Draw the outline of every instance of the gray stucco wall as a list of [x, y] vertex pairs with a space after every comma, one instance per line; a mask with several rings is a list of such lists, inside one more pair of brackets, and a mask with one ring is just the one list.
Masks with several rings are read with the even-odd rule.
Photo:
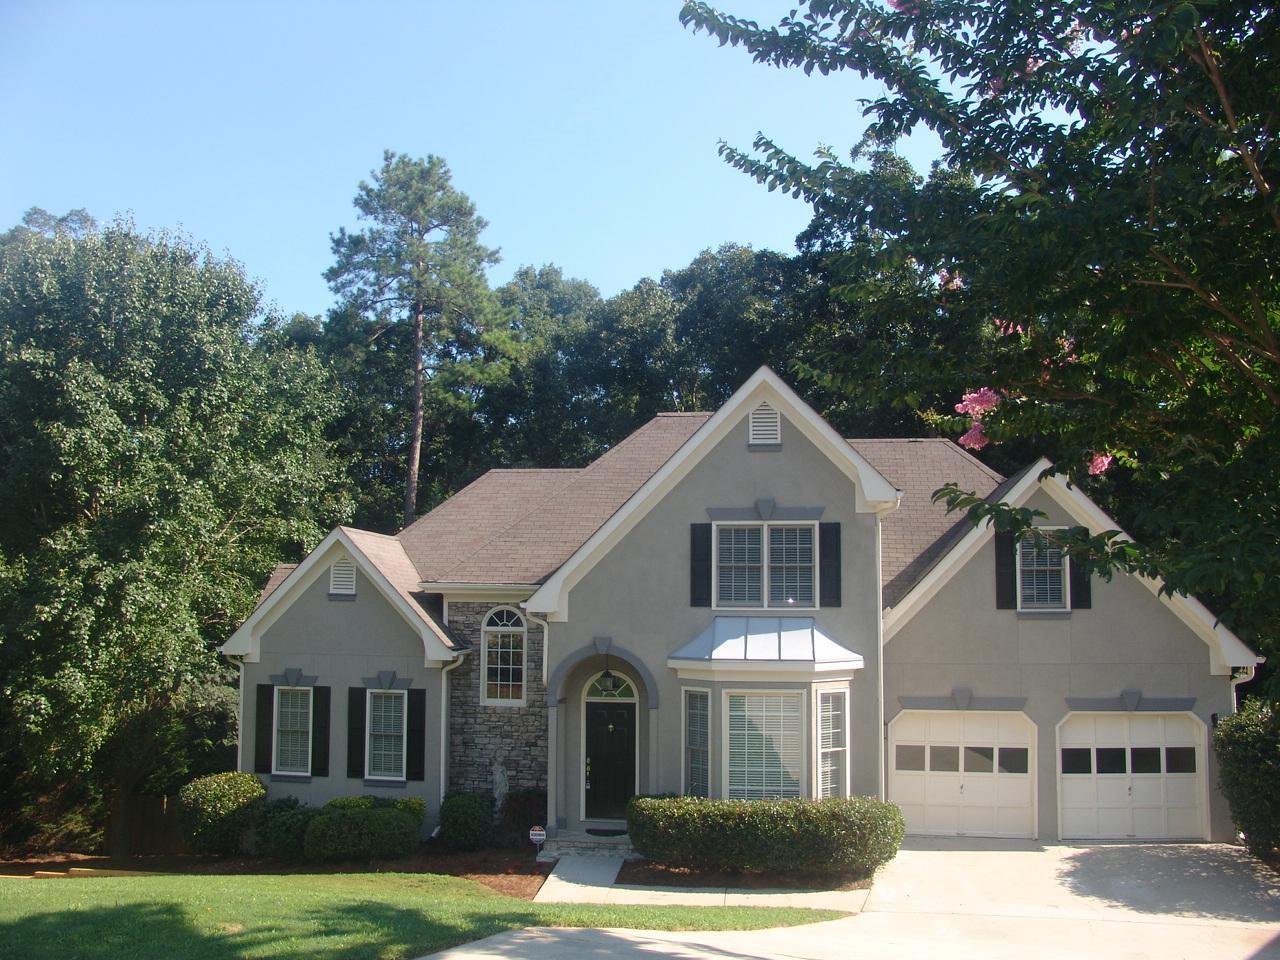
[[[428, 806], [427, 830], [434, 824], [440, 800], [440, 748], [441, 686], [440, 669], [424, 667], [424, 647], [420, 637], [357, 569], [355, 599], [330, 600], [328, 596], [328, 566], [262, 634], [259, 662], [244, 663], [241, 730], [241, 769], [253, 772], [255, 735], [259, 719], [255, 707], [255, 685], [271, 683], [271, 677], [298, 668], [305, 675], [316, 677], [316, 685], [331, 688], [329, 776], [311, 778], [309, 782], [286, 781], [262, 775], [271, 798], [295, 796], [305, 803], [319, 805], [334, 797], [365, 794], [408, 795], [425, 798]], [[347, 778], [348, 723], [348, 688], [365, 686], [364, 679], [392, 670], [400, 681], [409, 680], [411, 687], [426, 690], [425, 780], [395, 786], [367, 784], [362, 778]]]
[[[666, 663], [668, 656], [707, 627], [715, 615], [738, 615], [742, 612], [690, 606], [690, 524], [709, 522], [708, 508], [750, 508], [757, 500], [771, 498], [780, 507], [823, 507], [822, 521], [842, 524], [842, 606], [795, 614], [814, 617], [823, 632], [865, 658], [865, 666], [851, 683], [850, 709], [852, 792], [875, 795], [879, 785], [879, 713], [877, 704], [878, 616], [877, 525], [875, 515], [855, 513], [855, 488], [848, 478], [784, 418], [782, 450], [754, 452], [748, 448], [745, 416], [569, 593], [569, 621], [553, 622], [548, 652], [552, 672], [560, 661], [593, 646], [593, 638], [604, 636], [612, 639], [611, 667], [644, 684], [644, 671], [653, 678], [653, 690], [646, 683], [640, 709], [640, 793], [679, 792], [682, 772], [682, 686], [722, 686], [682, 679]], [[594, 656], [571, 671], [558, 693], [557, 718], [556, 819], [573, 830], [582, 827], [581, 707], [584, 687], [590, 676], [604, 668], [604, 657]], [[711, 767], [714, 790], [718, 789], [723, 746], [720, 723], [721, 701], [718, 692], [712, 699]], [[809, 685], [807, 680], [774, 683], [779, 690]], [[764, 610], [752, 615], [785, 616], [786, 610]], [[733, 682], [722, 685], [748, 689], [762, 684]], [[618, 650], [627, 650], [640, 664], [630, 663]]]
[[[995, 609], [995, 545], [990, 542], [885, 645], [885, 717], [887, 725], [900, 710], [899, 697], [947, 697], [956, 688], [969, 688], [975, 698], [1026, 697], [1026, 715], [1037, 725], [1037, 801], [1040, 838], [1058, 838], [1056, 725], [1068, 714], [1067, 697], [1115, 698], [1125, 689], [1138, 689], [1147, 698], [1195, 698], [1194, 713], [1209, 726], [1212, 714], [1231, 711], [1229, 677], [1210, 674], [1209, 648], [1137, 579], [1118, 574], [1109, 582], [1092, 578], [1092, 609], [1049, 615]], [[1210, 828], [1213, 839], [1231, 839], [1234, 834], [1224, 800], [1216, 790], [1217, 768], [1206, 742], [1204, 753], [1210, 794]], [[1038, 491], [1027, 504], [1048, 514], [1046, 525], [1073, 525], [1073, 521], [1048, 495]]]

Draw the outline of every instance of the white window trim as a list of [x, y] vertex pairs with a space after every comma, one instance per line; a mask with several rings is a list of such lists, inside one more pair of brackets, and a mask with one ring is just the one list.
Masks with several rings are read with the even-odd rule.
[[712, 692], [710, 687], [683, 686], [681, 690], [681, 719], [682, 739], [681, 762], [681, 796], [688, 796], [688, 752], [689, 748], [688, 735], [688, 693], [701, 693], [707, 697], [707, 754], [708, 798], [715, 796], [711, 781], [712, 707]]
[[[311, 762], [314, 731], [314, 694], [311, 687], [275, 686], [273, 695], [272, 728], [272, 776], [311, 776]], [[279, 700], [281, 691], [298, 691], [307, 693], [307, 726], [306, 771], [278, 769]]]
[[[524, 614], [517, 608], [507, 605], [498, 605], [486, 611], [481, 621], [480, 686], [480, 701], [482, 705], [504, 707], [522, 707], [527, 704], [529, 675], [528, 664], [528, 621]], [[489, 638], [491, 633], [518, 633], [523, 637], [521, 652], [521, 698], [491, 698], [487, 695], [488, 681], [488, 660]], [[518, 616], [521, 624], [520, 629], [510, 628], [493, 628], [486, 626], [491, 616], [500, 611], [509, 611]]]
[[[350, 557], [340, 556], [333, 561], [329, 569], [329, 594], [336, 596], [356, 596], [356, 565]], [[346, 584], [335, 584], [335, 572], [340, 565], [350, 570], [349, 590]]]
[[[843, 752], [845, 758], [843, 792], [840, 796], [847, 798], [851, 795], [850, 731], [851, 720], [849, 687], [843, 685], [828, 687], [814, 687], [813, 716], [814, 727], [813, 734], [813, 798], [822, 799], [821, 772], [822, 768], [821, 759], [824, 752]], [[833, 695], [844, 696], [843, 719], [844, 746], [835, 750], [824, 751], [821, 742], [821, 726], [822, 720], [821, 697]]]
[[729, 706], [729, 699], [731, 695], [762, 696], [792, 695], [798, 697], [801, 711], [800, 726], [802, 741], [800, 751], [801, 767], [799, 797], [813, 797], [811, 764], [812, 740], [812, 723], [811, 698], [805, 695], [810, 687], [783, 688], [742, 688], [726, 689], [722, 691], [721, 730], [722, 755], [721, 770], [722, 775], [720, 797], [729, 800], [730, 784], [730, 742], [731, 730]]
[[[1032, 538], [1026, 535], [1014, 541], [1014, 553], [1016, 608], [1017, 612], [1028, 614], [1059, 614], [1072, 611], [1070, 560], [1064, 549], [1062, 556], [1063, 599], [1065, 604], [1060, 607], [1023, 607], [1021, 549], [1023, 541]], [[1064, 526], [1039, 526], [1034, 529], [1046, 532], [1068, 529]]]
[[[819, 523], [815, 521], [714, 521], [712, 525], [712, 611], [737, 612], [763, 610], [775, 611], [782, 610], [804, 612], [813, 612], [820, 609], [820, 562]], [[813, 590], [814, 604], [809, 606], [789, 605], [769, 606], [769, 531], [770, 527], [811, 527], [813, 531]], [[719, 598], [719, 530], [723, 527], [761, 527], [762, 571], [761, 606], [739, 605], [721, 605]]]
[[[365, 745], [365, 779], [398, 783], [407, 781], [407, 690], [389, 690], [368, 688], [366, 692]], [[374, 694], [387, 694], [399, 696], [402, 700], [401, 755], [401, 776], [374, 775], [370, 771], [370, 762], [371, 758], [370, 741], [372, 733], [372, 698]]]

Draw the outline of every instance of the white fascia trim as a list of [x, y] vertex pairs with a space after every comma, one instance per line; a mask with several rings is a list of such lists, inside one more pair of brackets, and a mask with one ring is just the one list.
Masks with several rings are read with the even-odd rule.
[[[1229, 675], [1233, 667], [1245, 666], [1261, 662], [1260, 658], [1195, 598], [1180, 594], [1161, 593], [1162, 579], [1137, 576], [1138, 580], [1149, 590], [1211, 649], [1211, 673]], [[1053, 465], [1045, 458], [1041, 458], [1006, 495], [1001, 501], [1015, 507], [1021, 507], [1037, 489], [1042, 489], [1079, 524], [1088, 528], [1093, 535], [1110, 530], [1118, 530], [1122, 539], [1131, 539], [1117, 523], [1062, 474], [1051, 474], [1042, 482], [1039, 476]], [[990, 523], [984, 523], [970, 531], [896, 607], [884, 612], [884, 632], [886, 643], [995, 535]]]
[[340, 545], [355, 562], [361, 571], [424, 642], [424, 665], [455, 660], [457, 654], [429, 622], [411, 608], [396, 589], [341, 528], [335, 528], [285, 579], [251, 614], [219, 650], [225, 656], [240, 655], [250, 662], [259, 662], [261, 633], [287, 609], [302, 591], [321, 574], [335, 545]]
[[457, 601], [472, 601], [519, 602], [525, 600], [538, 590], [538, 584], [499, 584], [421, 581], [418, 588], [424, 592], [445, 594], [446, 599]]
[[558, 621], [567, 620], [567, 595], [572, 586], [631, 529], [760, 401], [768, 400], [854, 483], [856, 511], [882, 513], [897, 509], [901, 493], [793, 391], [767, 366], [761, 368], [661, 466], [528, 600], [526, 611]]
[[780, 680], [793, 681], [797, 679], [830, 680], [851, 679], [857, 671], [864, 668], [865, 663], [861, 658], [829, 662], [816, 665], [808, 661], [712, 661], [669, 658], [665, 663], [682, 679], [705, 680], [768, 680], [776, 678]]

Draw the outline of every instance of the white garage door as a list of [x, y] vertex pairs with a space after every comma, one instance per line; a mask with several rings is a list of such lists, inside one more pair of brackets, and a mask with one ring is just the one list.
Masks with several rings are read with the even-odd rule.
[[1070, 714], [1059, 727], [1059, 784], [1060, 834], [1063, 839], [1202, 839], [1206, 835], [1203, 820], [1204, 725], [1186, 714]]
[[890, 798], [901, 807], [909, 833], [1028, 838], [1034, 836], [1033, 791], [1035, 726], [1020, 713], [911, 710], [900, 713], [890, 724]]

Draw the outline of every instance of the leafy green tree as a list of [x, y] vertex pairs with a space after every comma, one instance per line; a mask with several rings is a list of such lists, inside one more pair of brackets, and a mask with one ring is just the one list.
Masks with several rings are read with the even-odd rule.
[[[485, 364], [493, 344], [486, 317], [491, 300], [483, 269], [498, 260], [498, 253], [480, 244], [479, 237], [486, 225], [467, 196], [453, 188], [449, 169], [442, 158], [414, 159], [386, 151], [381, 168], [373, 173], [371, 182], [360, 182], [354, 204], [368, 226], [353, 234], [342, 229], [331, 239], [335, 262], [325, 275], [335, 293], [343, 298], [342, 308], [374, 321], [373, 339], [386, 328], [404, 324], [412, 332], [408, 354], [412, 409], [406, 444], [407, 461], [402, 514], [404, 526], [416, 517], [428, 396], [427, 381], [442, 375], [445, 381], [455, 380], [463, 367], [474, 373]], [[445, 398], [454, 405], [441, 413], [449, 416], [468, 403], [467, 395], [450, 390]]]
[[128, 223], [116, 223], [95, 234], [29, 232], [0, 248], [0, 552], [0, 735], [19, 774], [0, 787], [10, 807], [33, 792], [87, 778], [122, 797], [153, 775], [168, 721], [161, 716], [172, 706], [219, 700], [198, 691], [223, 677], [215, 648], [252, 608], [260, 585], [273, 564], [314, 544], [346, 511], [341, 471], [323, 431], [338, 407], [331, 383], [313, 353], [283, 347], [275, 321], [260, 314], [258, 293], [234, 263], [219, 261], [180, 238], [140, 236]]
[[[967, 393], [933, 409], [935, 423], [978, 450], [994, 439], [1031, 438], [1104, 501], [1120, 490], [1142, 494], [1123, 517], [1144, 546], [1072, 534], [1077, 559], [1164, 576], [1170, 587], [1210, 598], [1230, 625], [1263, 648], [1279, 652], [1280, 620], [1270, 587], [1280, 576], [1280, 422], [1280, 242], [1280, 97], [1280, 14], [1271, 4], [1163, 2], [981, 3], [968, 0], [809, 0], [771, 28], [687, 2], [681, 20], [772, 65], [827, 73], [850, 70], [881, 83], [885, 95], [864, 104], [869, 123], [864, 143], [847, 160], [825, 151], [806, 163], [763, 135], [751, 151], [723, 147], [727, 160], [770, 186], [802, 196], [814, 206], [813, 234], [825, 241], [833, 287], [854, 291], [886, 272], [911, 280], [889, 297], [920, 322], [921, 350], [830, 355], [831, 383], [931, 402], [931, 392], [967, 371]], [[926, 179], [895, 171], [885, 149], [921, 127], [938, 137], [944, 158]], [[975, 513], [1017, 528], [1032, 518], [976, 504]]]

